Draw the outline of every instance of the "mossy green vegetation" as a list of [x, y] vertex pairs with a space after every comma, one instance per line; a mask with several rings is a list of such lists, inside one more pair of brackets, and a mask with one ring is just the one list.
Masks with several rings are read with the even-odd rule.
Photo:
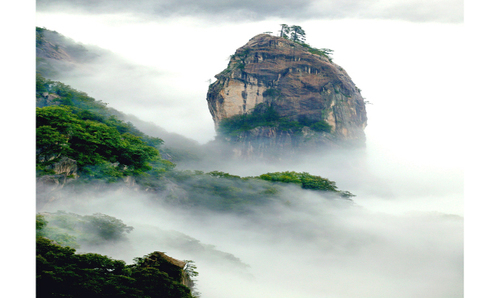
[[[302, 128], [307, 127], [316, 132], [331, 132], [331, 127], [325, 120], [313, 120], [306, 117], [299, 117], [299, 121], [291, 120], [286, 117], [281, 117], [272, 106], [267, 106], [264, 104], [258, 104], [251, 113], [243, 114], [224, 119], [219, 123], [218, 132], [223, 135], [232, 137], [237, 136], [241, 133], [251, 130], [258, 127], [273, 127], [283, 131], [287, 131], [297, 135], [302, 133]], [[274, 94], [278, 94], [278, 91], [270, 91]]]
[[274, 182], [289, 183], [300, 185], [302, 189], [307, 189], [321, 191], [330, 191], [338, 193], [342, 197], [347, 198], [355, 196], [347, 191], [342, 191], [338, 190], [335, 182], [325, 178], [318, 176], [312, 175], [306, 172], [302, 172], [300, 173], [292, 171], [287, 171], [285, 172], [278, 172], [262, 174], [257, 178], [261, 179]]
[[279, 99], [281, 94], [281, 91], [279, 89], [273, 88], [269, 88], [264, 91], [262, 95], [266, 98], [267, 97], [274, 99]]

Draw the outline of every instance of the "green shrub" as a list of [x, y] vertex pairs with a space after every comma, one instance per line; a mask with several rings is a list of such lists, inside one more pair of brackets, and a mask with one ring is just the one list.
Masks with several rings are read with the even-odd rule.
[[279, 89], [269, 88], [264, 91], [262, 95], [264, 96], [262, 97], [270, 97], [275, 98], [280, 96], [281, 92]]
[[310, 126], [311, 129], [318, 132], [331, 132], [332, 127], [326, 121], [322, 120], [323, 121], [318, 121], [314, 123]]
[[263, 174], [257, 177], [258, 178], [264, 180], [275, 182], [287, 183], [291, 183], [299, 185], [303, 188], [306, 189], [338, 192], [335, 182], [319, 176], [315, 176], [310, 174], [306, 172], [299, 173], [292, 171], [287, 171], [285, 172], [278, 172]]
[[[295, 134], [300, 134], [303, 127], [308, 126], [313, 130], [319, 132], [323, 131], [327, 132], [331, 132], [331, 126], [323, 120], [313, 120], [306, 117], [301, 117], [298, 122], [285, 117], [281, 117], [273, 107], [262, 104], [257, 105], [251, 113], [238, 115], [228, 118], [223, 119], [219, 124], [218, 131], [220, 134], [228, 136], [237, 136], [241, 133], [259, 127], [276, 127], [283, 131], [290, 131]], [[274, 90], [270, 92], [274, 94]]]

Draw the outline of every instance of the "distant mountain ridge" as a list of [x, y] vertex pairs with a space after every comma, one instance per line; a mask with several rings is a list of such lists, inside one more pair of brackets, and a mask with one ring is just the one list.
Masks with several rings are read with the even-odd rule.
[[36, 64], [37, 72], [48, 78], [56, 78], [60, 70], [66, 71], [74, 69], [79, 64], [91, 61], [99, 57], [99, 53], [95, 50], [90, 50], [85, 46], [54, 31], [49, 30], [45, 28], [36, 27]]

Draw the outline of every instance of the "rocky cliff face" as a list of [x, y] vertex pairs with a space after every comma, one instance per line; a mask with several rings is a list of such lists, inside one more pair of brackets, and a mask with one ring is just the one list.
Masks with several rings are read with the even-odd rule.
[[[367, 123], [365, 104], [359, 90], [341, 67], [331, 62], [327, 55], [313, 54], [315, 50], [283, 38], [260, 33], [233, 54], [227, 68], [216, 76], [217, 81], [210, 85], [207, 96], [208, 105], [220, 138], [239, 145], [238, 154], [247, 155], [262, 155], [265, 151], [275, 149], [286, 149], [291, 152], [297, 149], [321, 145], [338, 146], [348, 144], [364, 145], [364, 129]], [[224, 124], [224, 120], [253, 114], [264, 109], [271, 109], [276, 117], [274, 122], [262, 121], [256, 127], [252, 125], [235, 129], [229, 135], [220, 129]]]

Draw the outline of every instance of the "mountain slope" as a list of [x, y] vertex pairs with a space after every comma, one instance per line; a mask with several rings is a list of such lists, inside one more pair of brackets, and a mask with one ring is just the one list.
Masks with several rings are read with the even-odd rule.
[[45, 28], [36, 27], [36, 65], [37, 73], [49, 78], [58, 78], [59, 72], [69, 71], [75, 68], [80, 64], [92, 61], [99, 57], [101, 53], [96, 49], [91, 49], [68, 38], [55, 31], [52, 31]]

